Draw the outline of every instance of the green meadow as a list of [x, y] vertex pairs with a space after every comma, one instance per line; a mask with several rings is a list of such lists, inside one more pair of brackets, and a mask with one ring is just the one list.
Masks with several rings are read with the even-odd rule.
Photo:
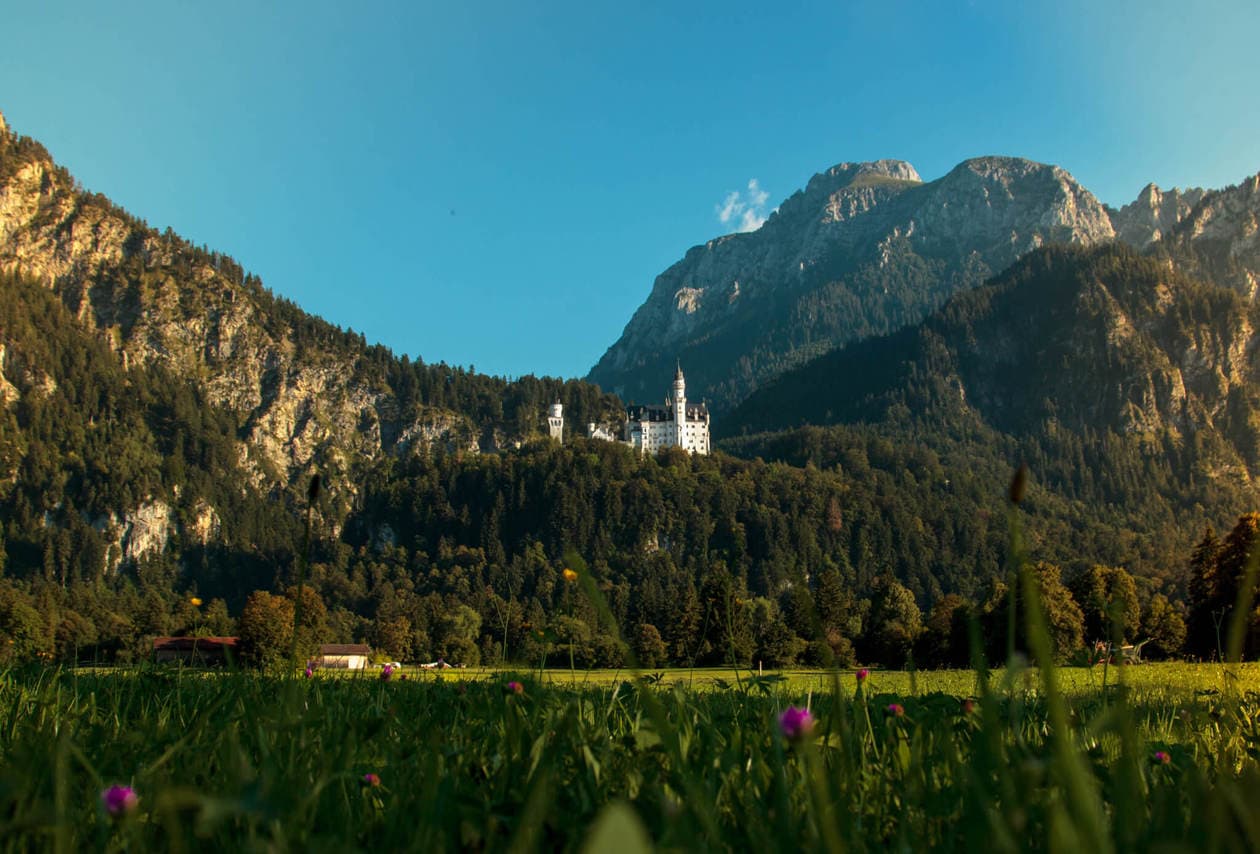
[[[0, 672], [0, 847], [7, 851], [152, 850], [470, 850], [863, 851], [915, 849], [1021, 851], [1260, 850], [1260, 666], [1147, 664], [1122, 668], [921, 672], [790, 672], [675, 670], [635, 678], [624, 672], [455, 671], [306, 678], [172, 669], [94, 670], [16, 669]], [[815, 722], [809, 734], [784, 735], [780, 714], [807, 705]], [[114, 816], [100, 796], [113, 784], [131, 787], [138, 799]]]

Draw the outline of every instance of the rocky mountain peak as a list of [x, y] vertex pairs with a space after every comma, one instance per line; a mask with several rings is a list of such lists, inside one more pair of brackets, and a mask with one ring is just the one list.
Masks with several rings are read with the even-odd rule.
[[0, 112], [0, 133], [4, 133], [7, 132], [8, 128], [5, 118], [2, 112]]
[[1114, 230], [1105, 207], [1067, 171], [1059, 167], [1022, 158], [1002, 156], [983, 156], [964, 161], [942, 178], [927, 186], [933, 188], [927, 203], [921, 206], [920, 225], [928, 226], [958, 247], [971, 244], [990, 247], [993, 261], [989, 265], [995, 272], [1013, 262], [1020, 254], [1050, 242], [1087, 245], [1114, 238]]
[[1182, 265], [1192, 274], [1231, 287], [1249, 299], [1255, 299], [1260, 293], [1260, 173], [1224, 190], [1206, 192], [1179, 222], [1165, 233], [1161, 242], [1167, 251], [1177, 256]]
[[915, 168], [908, 162], [891, 159], [884, 159], [876, 161], [840, 163], [812, 177], [805, 188], [806, 196], [821, 193], [829, 194], [850, 186], [877, 183], [882, 179], [920, 183], [922, 180]]
[[1165, 191], [1151, 182], [1142, 189], [1135, 200], [1117, 211], [1113, 211], [1111, 217], [1118, 239], [1137, 248], [1142, 249], [1169, 233], [1183, 220], [1204, 197], [1208, 192], [1200, 188], [1189, 188], [1183, 191], [1177, 188]]

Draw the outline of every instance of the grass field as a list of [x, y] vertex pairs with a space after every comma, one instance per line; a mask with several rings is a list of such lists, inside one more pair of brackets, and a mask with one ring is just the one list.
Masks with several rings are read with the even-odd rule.
[[[1148, 692], [1166, 689], [1171, 693], [1223, 691], [1237, 684], [1260, 690], [1260, 663], [1247, 663], [1234, 668], [1235, 677], [1222, 665], [1173, 662], [1160, 662], [1126, 666], [1122, 678], [1131, 689]], [[975, 695], [978, 686], [975, 672], [968, 670], [892, 671], [868, 670], [868, 684], [875, 690], [904, 694], [943, 692], [961, 698]], [[669, 687], [680, 687], [701, 691], [738, 686], [740, 681], [756, 680], [758, 670], [726, 668], [676, 668], [647, 673], [650, 680]], [[1121, 667], [1057, 667], [1059, 686], [1067, 695], [1086, 694], [1120, 683]], [[634, 676], [627, 670], [574, 670], [553, 667], [542, 672], [530, 671], [530, 675], [548, 685], [574, 687], [615, 685]], [[833, 673], [816, 669], [764, 670], [760, 676], [784, 680], [783, 687], [798, 692], [831, 690], [834, 685]], [[442, 679], [474, 681], [499, 678], [505, 673], [522, 673], [520, 668], [467, 668], [438, 671], [403, 668], [409, 679]], [[1032, 691], [1040, 690], [1035, 668], [1022, 670], [1015, 683]], [[999, 668], [989, 677], [996, 683], [1005, 683], [1005, 671]], [[841, 679], [852, 680], [856, 670], [840, 671]]]
[[[1260, 667], [1160, 664], [1109, 672], [1105, 689], [1101, 669], [1054, 671], [1063, 695], [1048, 695], [1036, 671], [992, 675], [984, 686], [972, 672], [872, 673], [861, 683], [852, 672], [767, 674], [727, 671], [670, 671], [637, 685], [618, 673], [521, 672], [481, 671], [409, 672], [407, 678], [298, 678], [172, 670], [111, 671], [12, 670], [0, 673], [0, 846], [5, 850], [577, 850], [589, 845], [601, 850], [866, 850], [938, 848], [944, 850], [1260, 850]], [[779, 714], [808, 702], [817, 725], [807, 737], [785, 738]], [[111, 801], [113, 816], [100, 794], [114, 784], [132, 787], [138, 801]]]

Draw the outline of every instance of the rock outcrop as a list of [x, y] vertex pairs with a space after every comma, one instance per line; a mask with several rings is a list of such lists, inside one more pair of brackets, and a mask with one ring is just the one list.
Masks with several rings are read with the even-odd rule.
[[1170, 232], [1156, 249], [1176, 259], [1183, 268], [1195, 275], [1229, 287], [1254, 301], [1260, 289], [1260, 173], [1228, 188], [1207, 193]]
[[1124, 206], [1118, 211], [1111, 211], [1112, 224], [1119, 240], [1138, 249], [1144, 249], [1171, 232], [1186, 217], [1207, 192], [1199, 188], [1162, 190], [1153, 183], [1143, 188], [1135, 201]]

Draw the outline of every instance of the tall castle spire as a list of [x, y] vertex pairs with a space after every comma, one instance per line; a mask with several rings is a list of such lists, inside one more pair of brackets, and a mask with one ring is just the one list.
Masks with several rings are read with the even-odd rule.
[[685, 447], [686, 414], [685, 381], [679, 360], [677, 364], [675, 377], [673, 383], [673, 402], [675, 425], [675, 444], [679, 447]]

